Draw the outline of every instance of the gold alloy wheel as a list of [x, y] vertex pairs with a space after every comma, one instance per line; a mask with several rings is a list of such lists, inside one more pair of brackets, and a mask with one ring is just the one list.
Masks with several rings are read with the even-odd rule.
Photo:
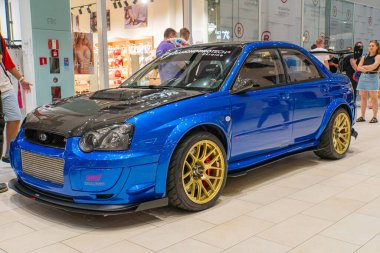
[[208, 140], [202, 140], [192, 146], [186, 155], [182, 170], [182, 182], [184, 190], [190, 200], [197, 204], [204, 204], [210, 202], [218, 193], [223, 185], [225, 170], [225, 163], [222, 151], [215, 142]]
[[333, 145], [336, 152], [341, 155], [345, 153], [349, 147], [351, 135], [351, 125], [349, 117], [346, 113], [339, 113], [335, 119], [335, 120], [333, 128]]

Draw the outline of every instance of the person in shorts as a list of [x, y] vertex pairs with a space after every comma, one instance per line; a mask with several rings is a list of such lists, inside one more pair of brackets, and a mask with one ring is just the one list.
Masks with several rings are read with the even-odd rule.
[[373, 116], [369, 123], [377, 123], [378, 103], [379, 79], [378, 73], [380, 66], [380, 47], [378, 41], [372, 40], [369, 45], [369, 51], [366, 56], [361, 58], [360, 62], [357, 68], [358, 71], [362, 72], [358, 84], [357, 89], [360, 93], [361, 99], [361, 116], [355, 121], [360, 122], [365, 122], [365, 115], [367, 104], [368, 94], [369, 94], [373, 109]]
[[16, 95], [13, 89], [13, 86], [8, 72], [17, 79], [24, 91], [28, 93], [30, 92], [30, 83], [24, 79], [23, 75], [18, 71], [10, 56], [8, 51], [5, 45], [6, 45], [4, 38], [0, 34], [0, 60], [1, 64], [0, 75], [0, 85], [1, 97], [3, 106], [3, 110], [5, 122], [6, 134], [6, 145], [5, 149], [4, 156], [2, 156], [2, 161], [8, 163], [10, 162], [9, 158], [9, 154], [10, 142], [17, 136], [22, 116], [21, 117], [21, 113]]

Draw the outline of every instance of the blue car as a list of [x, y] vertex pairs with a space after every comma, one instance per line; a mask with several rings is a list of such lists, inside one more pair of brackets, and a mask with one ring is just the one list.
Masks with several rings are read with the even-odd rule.
[[313, 150], [318, 157], [329, 159], [342, 159], [346, 154], [354, 131], [355, 107], [351, 83], [347, 77], [329, 72], [316, 58], [299, 46], [281, 42], [254, 42], [250, 43], [222, 43], [198, 45], [169, 51], [161, 57], [148, 64], [117, 88], [98, 91], [91, 94], [72, 97], [37, 108], [27, 116], [16, 139], [11, 144], [10, 160], [17, 177], [9, 185], [19, 193], [42, 203], [77, 212], [99, 214], [115, 214], [169, 205], [191, 211], [204, 210], [214, 205], [224, 188], [228, 174], [241, 173], [269, 161], [307, 150]]

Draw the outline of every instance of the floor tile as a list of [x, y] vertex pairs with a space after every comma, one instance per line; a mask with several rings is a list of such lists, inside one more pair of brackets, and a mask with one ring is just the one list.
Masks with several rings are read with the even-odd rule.
[[335, 176], [327, 180], [321, 182], [321, 184], [328, 185], [336, 187], [340, 187], [347, 188], [357, 184], [363, 181], [369, 177], [367, 176], [350, 173], [344, 173]]
[[351, 243], [359, 245], [363, 245], [373, 237], [380, 232], [380, 219], [370, 216], [359, 214], [354, 213], [344, 218], [321, 233], [322, 235], [326, 236]]
[[356, 251], [354, 250], [357, 250], [359, 246], [338, 240], [322, 236], [317, 235], [289, 252], [290, 253], [352, 253]]
[[81, 235], [71, 238], [62, 242], [69, 246], [81, 252], [91, 252], [96, 250], [100, 248], [104, 248], [122, 241], [131, 237], [150, 230], [156, 228], [155, 226], [137, 221], [132, 220], [119, 227], [112, 227], [97, 229], [87, 233], [82, 233]]
[[365, 205], [361, 208], [356, 211], [358, 213], [366, 215], [373, 216], [379, 218], [380, 218], [380, 198], [378, 198], [373, 201]]
[[0, 242], [2, 241], [6, 241], [6, 240], [30, 233], [35, 231], [34, 230], [18, 222], [13, 222], [11, 223], [10, 223], [0, 226]]
[[380, 234], [377, 235], [377, 236], [372, 239], [359, 249], [356, 253], [379, 253], [380, 245]]
[[303, 190], [297, 192], [289, 196], [289, 198], [296, 199], [302, 201], [314, 203], [318, 203], [342, 191], [345, 188], [334, 186], [319, 184], [317, 184]]
[[222, 203], [213, 207], [213, 208], [204, 211], [194, 216], [198, 219], [209, 222], [215, 224], [221, 224], [228, 221], [247, 213], [260, 207], [261, 205], [248, 202], [236, 199], [237, 200], [232, 200], [227, 203]]
[[367, 183], [360, 183], [356, 185], [347, 189], [336, 195], [334, 196], [338, 197], [351, 199], [360, 201], [367, 202], [371, 201], [380, 196], [380, 185], [378, 185]]
[[262, 253], [284, 253], [289, 251], [290, 247], [285, 246], [274, 242], [255, 237], [252, 237], [224, 251], [224, 253], [241, 253], [245, 252]]
[[276, 223], [280, 222], [303, 211], [312, 206], [312, 204], [306, 202], [293, 199], [282, 199], [260, 208], [256, 210], [247, 214], [248, 215], [256, 218], [265, 220]]
[[304, 214], [315, 217], [319, 218], [333, 221], [337, 221], [350, 214], [357, 210], [365, 204], [364, 202], [349, 199], [332, 197], [302, 212]]
[[67, 246], [60, 243], [55, 243], [57, 244], [54, 244], [41, 248], [38, 249], [30, 252], [31, 253], [79, 253], [79, 251], [73, 249]]
[[53, 227], [43, 230], [37, 231], [21, 236], [0, 242], [0, 248], [3, 249], [9, 253], [22, 253], [31, 251], [53, 244], [67, 239], [73, 237], [78, 236], [78, 233], [73, 230]]
[[274, 183], [276, 185], [283, 186], [291, 188], [300, 189], [304, 189], [324, 180], [326, 178], [323, 176], [317, 175], [304, 172], [293, 176], [285, 178]]
[[154, 252], [143, 247], [132, 243], [127, 241], [122, 241], [115, 244], [108, 246], [104, 248], [100, 248], [92, 252], [95, 253], [105, 253], [103, 252], [110, 253], [152, 253]]
[[140, 234], [129, 239], [132, 242], [154, 251], [158, 251], [170, 246], [181, 241], [211, 228], [214, 226], [213, 224], [196, 219], [189, 218], [184, 220], [177, 221], [148, 231]]
[[331, 222], [325, 220], [314, 218], [309, 216], [301, 215], [297, 215], [283, 222], [278, 224], [271, 228], [257, 235], [258, 237], [279, 243], [280, 244], [290, 247], [294, 247], [302, 243], [323, 230], [332, 224]]
[[242, 216], [240, 217], [215, 227], [197, 235], [193, 237], [195, 239], [216, 247], [225, 249], [231, 247], [236, 244], [274, 225], [274, 224], [266, 221], [247, 216]]
[[215, 253], [222, 252], [222, 249], [215, 247], [197, 240], [191, 239], [187, 239], [185, 240], [180, 242], [161, 251], [158, 252], [161, 253], [179, 253], [177, 252], [186, 253]]
[[239, 199], [262, 205], [265, 205], [280, 199], [289, 195], [293, 193], [298, 190], [292, 188], [274, 185], [270, 185], [265, 187], [264, 187], [257, 190], [248, 192], [248, 193], [240, 198]]

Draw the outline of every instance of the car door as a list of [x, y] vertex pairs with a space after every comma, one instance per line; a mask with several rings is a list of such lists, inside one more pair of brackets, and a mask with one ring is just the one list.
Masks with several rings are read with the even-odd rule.
[[290, 98], [294, 101], [293, 120], [293, 128], [292, 141], [296, 144], [314, 139], [316, 133], [319, 129], [325, 112], [331, 100], [329, 93], [329, 83], [323, 76], [318, 69], [313, 63], [310, 58], [298, 50], [293, 49], [284, 48], [280, 50], [288, 76], [290, 85]]
[[[231, 102], [232, 104], [232, 136], [231, 161], [236, 161], [240, 160], [274, 150], [282, 148], [290, 144], [292, 128], [290, 124], [291, 120], [291, 103], [290, 99], [282, 62], [278, 50], [274, 49], [258, 49], [250, 53], [239, 73], [236, 81], [232, 88]], [[241, 94], [233, 94], [236, 89], [246, 84], [253, 86], [253, 88]]]

